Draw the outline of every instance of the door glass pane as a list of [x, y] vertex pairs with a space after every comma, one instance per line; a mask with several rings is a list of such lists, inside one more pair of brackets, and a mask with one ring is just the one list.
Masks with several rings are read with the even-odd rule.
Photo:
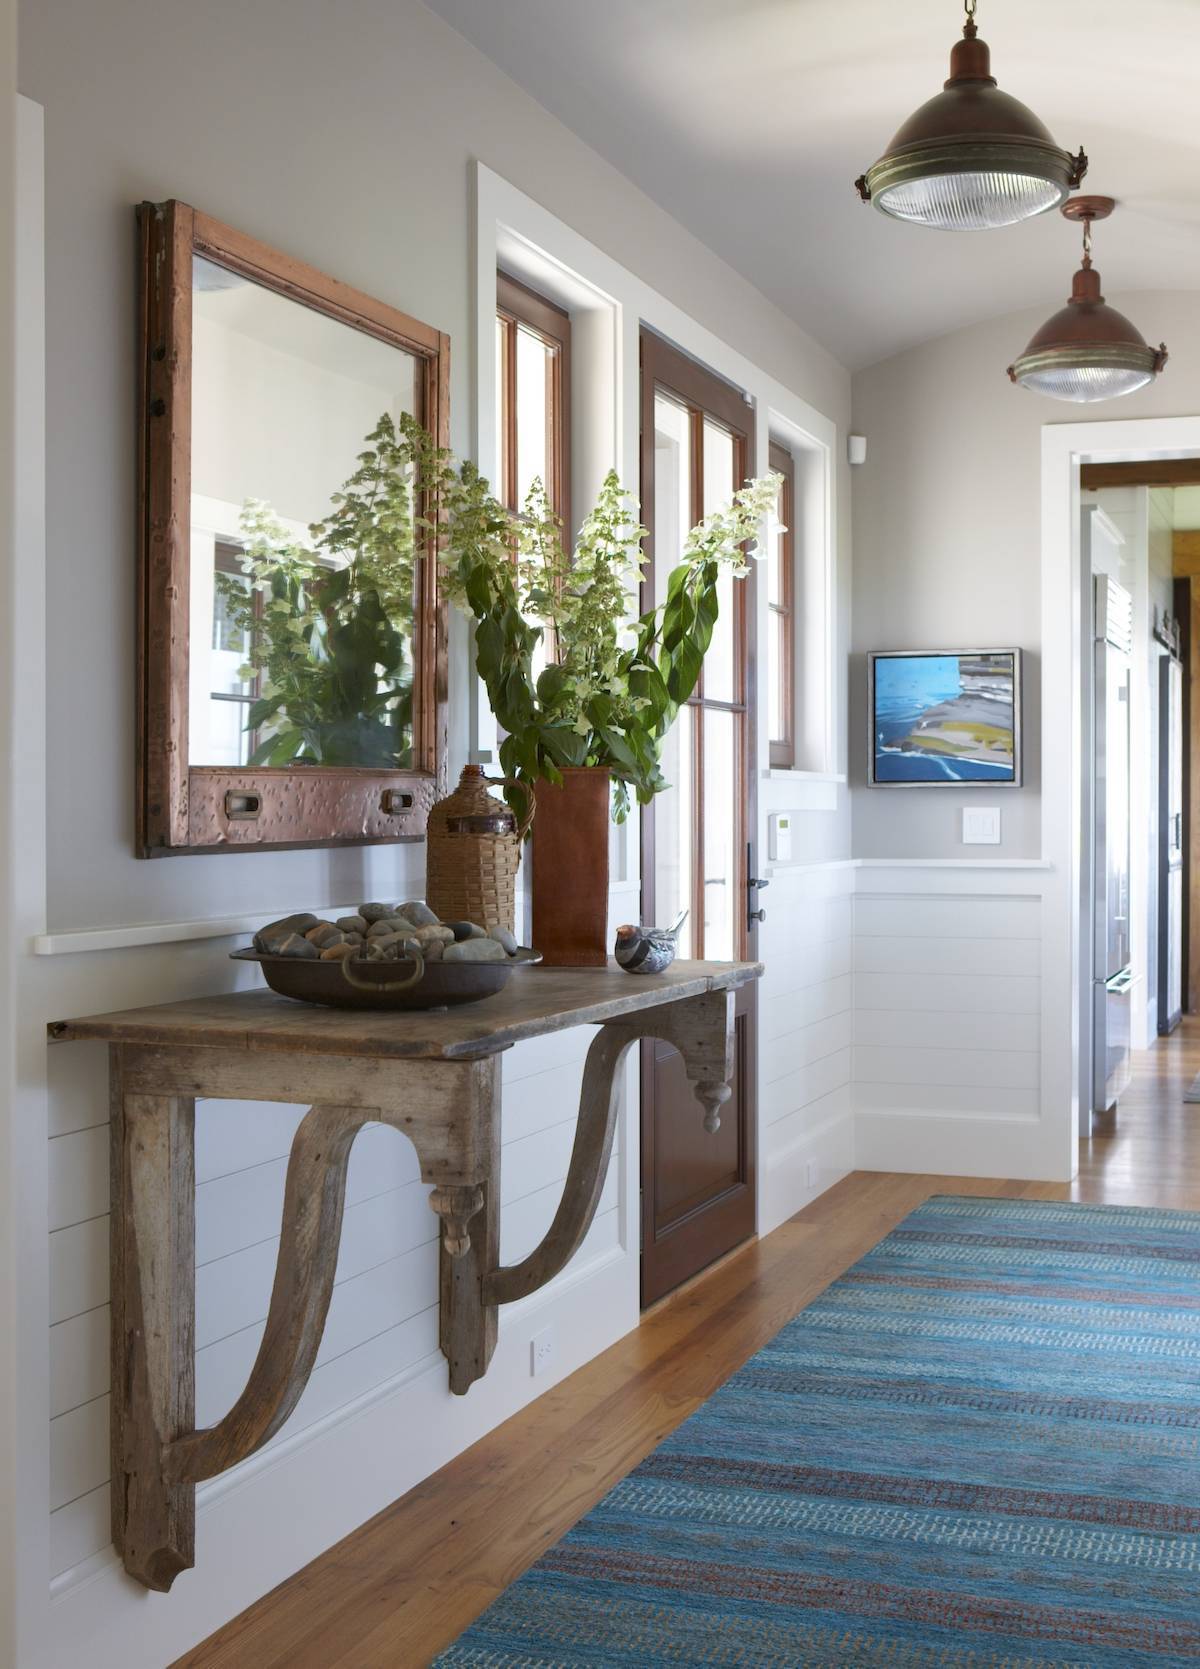
[[509, 396], [506, 374], [506, 342], [508, 326], [505, 320], [498, 316], [496, 320], [495, 409], [497, 451], [497, 481], [493, 485], [498, 497], [504, 498], [508, 476], [508, 426], [506, 420]]
[[541, 338], [523, 326], [518, 326], [516, 338], [517, 432], [517, 508], [521, 509], [535, 477], [550, 491], [549, 420], [549, 383], [551, 352]]
[[768, 614], [768, 681], [769, 737], [772, 741], [784, 738], [782, 703], [781, 670], [783, 664], [784, 634], [790, 623], [790, 617], [771, 609]]
[[[719, 613], [703, 672], [704, 698], [725, 701], [741, 700], [741, 693], [736, 684], [735, 643], [735, 588], [740, 582], [735, 580], [728, 567], [722, 567], [718, 584]], [[732, 436], [706, 418], [703, 427], [703, 514], [707, 516], [724, 506], [739, 483], [735, 481], [735, 449]]]
[[685, 409], [661, 394], [655, 394], [655, 478], [653, 535], [660, 597], [664, 594], [667, 575], [680, 558], [684, 536], [690, 525], [691, 464], [689, 415]]
[[739, 821], [738, 793], [735, 776], [735, 735], [742, 716], [707, 707], [703, 712], [704, 795], [703, 800], [704, 906], [704, 957], [709, 960], [730, 960], [735, 957], [738, 940], [737, 917], [738, 890], [736, 833]]
[[[655, 876], [656, 922], [650, 925], [671, 926], [682, 910], [691, 910], [693, 891], [693, 853], [695, 841], [694, 727], [695, 709], [684, 706], [663, 742], [662, 770], [671, 787], [655, 798]], [[686, 958], [695, 954], [694, 920], [691, 912], [678, 939], [679, 955]]]
[[781, 605], [784, 601], [782, 584], [785, 528], [783, 522], [783, 485], [782, 480], [771, 515], [769, 537], [765, 544], [766, 556], [768, 603], [772, 606]]

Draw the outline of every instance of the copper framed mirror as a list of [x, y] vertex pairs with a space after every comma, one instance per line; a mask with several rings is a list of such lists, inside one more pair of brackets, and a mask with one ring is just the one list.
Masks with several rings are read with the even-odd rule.
[[447, 684], [445, 609], [420, 523], [426, 506], [401, 443], [413, 419], [442, 447], [448, 443], [449, 336], [177, 201], [140, 206], [141, 287], [138, 843], [140, 856], [419, 839], [445, 773]]

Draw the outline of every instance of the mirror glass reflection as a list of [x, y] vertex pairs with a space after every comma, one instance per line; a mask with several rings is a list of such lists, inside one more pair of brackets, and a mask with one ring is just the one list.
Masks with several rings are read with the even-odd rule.
[[415, 523], [412, 476], [395, 441], [403, 418], [419, 414], [419, 365], [415, 356], [198, 256], [193, 260], [189, 764], [232, 768], [300, 764], [405, 769], [413, 762]]

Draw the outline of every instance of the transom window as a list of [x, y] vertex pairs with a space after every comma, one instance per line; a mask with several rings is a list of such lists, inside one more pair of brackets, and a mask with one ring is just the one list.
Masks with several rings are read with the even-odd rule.
[[565, 537], [570, 538], [570, 319], [566, 311], [506, 273], [497, 274], [496, 377], [499, 468], [498, 495], [511, 511], [520, 512], [534, 479], [542, 480], [551, 507], [563, 523]]

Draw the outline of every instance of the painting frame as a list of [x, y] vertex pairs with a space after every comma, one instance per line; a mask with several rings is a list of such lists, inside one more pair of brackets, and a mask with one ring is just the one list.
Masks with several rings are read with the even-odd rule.
[[[1023, 783], [1022, 709], [1022, 652], [1019, 647], [976, 649], [923, 649], [872, 651], [867, 654], [867, 785], [874, 788], [927, 789], [1019, 789]], [[946, 775], [908, 778], [878, 777], [877, 772], [878, 742], [877, 663], [888, 661], [948, 659], [967, 660], [983, 657], [1006, 657], [1011, 661], [1013, 738], [1011, 774], [971, 778]]]

